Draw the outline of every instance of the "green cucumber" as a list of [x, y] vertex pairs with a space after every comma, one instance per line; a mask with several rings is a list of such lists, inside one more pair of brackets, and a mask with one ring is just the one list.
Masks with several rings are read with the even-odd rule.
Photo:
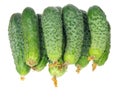
[[[110, 35], [109, 33], [109, 37], [107, 42], [105, 51], [104, 52], [98, 60], [94, 60], [93, 66], [96, 65], [100, 66], [104, 65], [108, 58], [110, 51]], [[108, 21], [109, 30], [110, 32], [110, 25]]]
[[61, 14], [59, 10], [60, 9], [58, 9], [54, 7], [47, 7], [44, 11], [42, 17], [42, 23], [43, 33], [45, 42], [46, 52], [47, 50], [47, 55], [50, 61], [54, 62], [53, 63], [58, 61], [62, 55], [62, 40], [63, 36], [62, 31], [62, 25]]
[[52, 63], [51, 61], [49, 67], [49, 72], [53, 77], [54, 78], [59, 77], [65, 74], [65, 73], [67, 69], [67, 63], [66, 65], [63, 59], [65, 48], [65, 42], [66, 44], [65, 40], [66, 38], [64, 37], [66, 37], [64, 29], [63, 30], [63, 42], [62, 46], [63, 44], [62, 49], [62, 55], [60, 59], [58, 60], [59, 61], [53, 64]]
[[10, 45], [13, 57], [17, 72], [21, 75], [21, 79], [23, 79], [23, 75], [24, 76], [29, 73], [30, 69], [31, 68], [27, 65], [26, 64], [24, 60], [24, 45], [23, 34], [21, 26], [21, 14], [19, 13], [14, 13], [11, 17], [9, 23], [8, 32], [10, 33], [8, 34], [9, 36]]
[[67, 41], [65, 49], [64, 58], [65, 63], [70, 64], [75, 64], [78, 60], [80, 56], [82, 46], [83, 42], [84, 28], [83, 19], [83, 15], [81, 11], [76, 7], [73, 5], [69, 4], [65, 6], [62, 11], [63, 11], [63, 19], [64, 27], [66, 34], [66, 43]]
[[76, 72], [77, 70], [78, 74], [79, 72], [82, 68], [86, 67], [86, 66], [89, 62], [88, 58], [89, 56], [89, 50], [91, 42], [91, 40], [90, 42], [91, 38], [90, 34], [91, 36], [89, 28], [87, 15], [86, 12], [81, 10], [83, 14], [84, 28], [84, 36], [82, 48], [81, 55], [79, 59], [75, 65], [77, 68]]
[[63, 36], [62, 21], [61, 8], [59, 7], [47, 7], [44, 11], [42, 17], [42, 23], [43, 33], [45, 42], [46, 52], [47, 50], [47, 55], [49, 59], [50, 62], [49, 67], [49, 72], [53, 77], [54, 85], [57, 86], [57, 82], [56, 77], [62, 76], [64, 73], [64, 71], [62, 65], [59, 61], [62, 56], [63, 48]]
[[37, 17], [33, 9], [29, 7], [27, 7], [23, 10], [22, 15], [22, 27], [24, 42], [24, 51], [26, 64], [32, 67], [38, 64], [38, 63], [40, 59], [40, 47], [39, 43], [40, 45], [39, 40], [40, 42], [39, 37], [38, 24]]
[[110, 36], [108, 35], [110, 34], [109, 27], [106, 17], [105, 13], [103, 11], [100, 7], [96, 6], [93, 6], [89, 8], [88, 13], [88, 20], [91, 33], [91, 45], [89, 51], [90, 56], [93, 60], [97, 60], [101, 57], [104, 52], [106, 48], [107, 41]]
[[40, 71], [44, 69], [46, 67], [48, 60], [47, 54], [45, 46], [43, 34], [41, 20], [41, 15], [39, 14], [37, 14], [38, 20], [39, 29], [40, 37], [40, 46], [41, 44], [40, 49], [41, 53], [40, 54], [41, 58], [39, 62], [36, 66], [32, 67], [32, 69], [36, 71]]

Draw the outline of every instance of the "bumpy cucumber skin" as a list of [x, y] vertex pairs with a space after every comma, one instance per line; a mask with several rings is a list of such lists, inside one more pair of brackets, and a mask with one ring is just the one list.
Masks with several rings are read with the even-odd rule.
[[79, 59], [75, 65], [77, 66], [81, 66], [79, 67], [84, 68], [89, 62], [88, 58], [89, 54], [89, 50], [91, 42], [91, 36], [89, 28], [87, 15], [85, 11], [81, 10], [83, 14], [84, 28], [84, 36], [82, 48], [81, 55]]
[[[52, 76], [59, 77], [61, 76], [64, 75], [67, 69], [67, 66], [66, 67], [63, 60], [64, 51], [65, 51], [65, 43], [67, 42], [65, 41], [66, 38], [65, 38], [67, 36], [65, 35], [65, 30], [64, 30], [64, 27], [62, 27], [63, 28], [63, 32], [62, 33], [63, 33], [63, 39], [62, 42], [64, 43], [62, 44], [62, 56], [59, 59], [55, 66], [49, 66], [49, 72]], [[61, 7], [56, 7], [59, 11], [61, 13], [62, 16], [62, 8]], [[51, 61], [50, 63], [52, 63]], [[62, 17], [61, 17], [62, 18]], [[62, 19], [63, 20], [63, 19]], [[62, 25], [63, 26], [63, 25]]]
[[[107, 42], [105, 51], [104, 52], [101, 57], [97, 60], [94, 60], [94, 63], [98, 65], [99, 66], [100, 66], [104, 65], [108, 58], [110, 51], [110, 46], [111, 48], [110, 43], [110, 35], [109, 33], [109, 37]], [[110, 33], [111, 27], [110, 29], [110, 25], [108, 21], [109, 31]]]
[[31, 68], [27, 65], [26, 64], [24, 61], [24, 48], [23, 33], [21, 27], [21, 14], [19, 13], [14, 13], [11, 17], [9, 23], [8, 31], [9, 33], [8, 32], [9, 37], [10, 45], [14, 61], [14, 64], [15, 62], [17, 72], [22, 76], [23, 76], [29, 73], [30, 69]]
[[40, 48], [40, 52], [41, 50], [40, 55], [41, 57], [39, 62], [36, 66], [32, 67], [35, 71], [41, 71], [46, 67], [48, 60], [47, 54], [44, 41], [43, 33], [41, 21], [41, 15], [39, 14], [37, 14], [38, 22], [39, 27], [40, 39], [40, 46], [41, 44]]
[[37, 17], [33, 9], [29, 7], [27, 7], [23, 10], [22, 17], [22, 27], [24, 42], [24, 51], [26, 64], [32, 67], [33, 66], [37, 65], [40, 59], [40, 46], [39, 39], [38, 24]]
[[63, 36], [62, 31], [62, 25], [61, 14], [59, 10], [60, 9], [58, 9], [54, 7], [47, 7], [44, 11], [42, 17], [42, 23], [43, 33], [45, 41], [45, 46], [47, 51], [47, 55], [49, 59], [49, 60], [53, 62], [58, 61], [59, 57], [60, 58], [62, 54], [62, 40]]
[[100, 7], [96, 6], [93, 6], [89, 8], [88, 13], [88, 20], [91, 33], [91, 46], [89, 50], [90, 56], [94, 57], [95, 61], [96, 59], [97, 61], [104, 52], [106, 48], [107, 39], [109, 38], [109, 27], [107, 23], [106, 15], [105, 14]]
[[63, 18], [64, 26], [66, 34], [66, 39], [67, 37], [66, 42], [67, 42], [66, 45], [64, 56], [64, 61], [69, 64], [75, 64], [78, 60], [79, 59], [82, 46], [83, 40], [84, 25], [83, 22], [83, 15], [81, 11], [74, 6], [70, 4], [68, 6], [67, 4], [64, 8], [63, 6]]

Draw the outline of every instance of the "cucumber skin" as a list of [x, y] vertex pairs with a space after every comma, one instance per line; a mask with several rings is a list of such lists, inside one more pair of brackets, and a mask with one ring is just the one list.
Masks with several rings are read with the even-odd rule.
[[26, 64], [32, 67], [38, 64], [38, 63], [40, 59], [40, 46], [39, 39], [38, 24], [37, 17], [33, 9], [29, 7], [27, 7], [23, 10], [22, 17], [22, 27], [24, 42], [24, 51]]
[[41, 15], [39, 14], [37, 14], [38, 22], [39, 27], [40, 39], [40, 46], [41, 44], [40, 48], [40, 52], [41, 50], [40, 55], [41, 57], [39, 63], [35, 66], [31, 68], [36, 71], [41, 71], [46, 67], [48, 60], [47, 54], [44, 41], [43, 33], [41, 21]]
[[64, 61], [69, 64], [75, 64], [78, 60], [80, 56], [82, 46], [83, 40], [83, 29], [84, 31], [83, 27], [84, 29], [83, 23], [83, 19], [82, 12], [74, 6], [70, 4], [69, 4], [65, 6], [62, 11], [63, 11], [63, 21], [66, 34], [66, 39], [67, 37], [66, 42], [67, 40], [64, 56]]
[[60, 9], [58, 9], [54, 7], [47, 7], [44, 11], [42, 17], [42, 25], [44, 38], [45, 42], [45, 46], [47, 51], [47, 55], [50, 61], [54, 62], [58, 61], [58, 60], [62, 55], [62, 40], [63, 36], [62, 31], [63, 33], [62, 29], [62, 25], [61, 14], [59, 10]]
[[89, 62], [88, 58], [89, 56], [89, 50], [91, 42], [91, 36], [89, 27], [88, 22], [87, 13], [85, 11], [81, 10], [83, 14], [84, 28], [84, 36], [82, 48], [81, 55], [79, 59], [75, 65], [77, 66], [81, 66], [79, 67], [84, 68]]
[[24, 61], [24, 48], [23, 33], [21, 27], [21, 14], [19, 13], [14, 13], [10, 18], [8, 29], [8, 33], [10, 44], [11, 49], [12, 53], [12, 54], [16, 68], [17, 72], [22, 76], [23, 76], [29, 73], [30, 69], [31, 68], [27, 65], [26, 64]]
[[105, 14], [100, 7], [96, 6], [93, 6], [89, 8], [88, 13], [88, 20], [91, 33], [91, 46], [89, 50], [89, 52], [90, 56], [95, 57], [95, 61], [96, 59], [97, 61], [104, 52], [106, 48], [107, 39], [109, 38], [109, 27], [107, 23], [106, 15]]

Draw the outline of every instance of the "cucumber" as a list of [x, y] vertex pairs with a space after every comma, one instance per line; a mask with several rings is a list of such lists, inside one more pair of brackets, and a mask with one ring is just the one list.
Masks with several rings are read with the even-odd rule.
[[22, 27], [24, 42], [24, 48], [25, 60], [26, 64], [30, 66], [31, 67], [32, 67], [38, 64], [38, 63], [40, 59], [40, 45], [39, 40], [40, 42], [39, 37], [38, 24], [37, 17], [33, 9], [29, 7], [27, 7], [23, 10], [22, 15]]
[[84, 30], [84, 36], [82, 48], [81, 55], [79, 59], [75, 65], [77, 68], [76, 72], [77, 70], [78, 74], [82, 68], [86, 67], [89, 62], [88, 58], [89, 56], [89, 50], [91, 42], [91, 40], [90, 42], [91, 38], [90, 34], [91, 36], [89, 27], [88, 22], [87, 13], [85, 11], [81, 10], [83, 14]]
[[[104, 65], [108, 58], [110, 51], [110, 35], [109, 33], [109, 37], [107, 42], [105, 51], [104, 52], [98, 60], [94, 60], [93, 65], [92, 63], [93, 67], [93, 70], [95, 70], [96, 66], [100, 66]], [[109, 31], [110, 33], [110, 28], [111, 30], [110, 26], [109, 22], [108, 21]]]
[[57, 62], [62, 55], [62, 40], [63, 36], [62, 31], [62, 25], [61, 14], [57, 8], [53, 7], [47, 7], [44, 11], [42, 17], [42, 23], [43, 33], [45, 42], [46, 52], [47, 50], [47, 55], [50, 61], [54, 63], [55, 62]]
[[65, 49], [64, 58], [65, 63], [70, 64], [75, 64], [78, 60], [80, 56], [81, 51], [83, 42], [84, 28], [83, 19], [83, 15], [81, 11], [73, 5], [71, 4], [67, 4], [69, 5], [64, 6], [62, 12], [63, 10], [63, 19], [64, 27], [66, 34], [66, 39], [67, 37], [66, 42], [67, 42], [66, 45]]
[[89, 51], [90, 56], [89, 58], [94, 60], [98, 60], [102, 55], [104, 52], [106, 48], [107, 41], [110, 36], [108, 35], [110, 34], [109, 27], [106, 17], [106, 16], [102, 9], [99, 7], [95, 5], [95, 6], [90, 7], [88, 11], [88, 20], [91, 33], [91, 45]]
[[54, 81], [54, 84], [57, 88], [57, 79], [55, 78], [63, 76], [65, 73], [67, 69], [67, 63], [66, 65], [63, 59], [65, 48], [65, 32], [63, 28], [63, 41], [62, 54], [61, 58], [58, 60], [59, 61], [53, 64], [50, 62], [49, 67], [49, 73], [53, 76], [52, 80]]
[[40, 54], [41, 57], [39, 63], [35, 66], [31, 68], [36, 71], [40, 71], [44, 69], [46, 67], [48, 60], [47, 53], [45, 47], [44, 39], [43, 34], [41, 20], [41, 15], [39, 14], [37, 14], [38, 20], [39, 29], [40, 37], [40, 46], [41, 44], [40, 49], [41, 53]]
[[57, 87], [57, 79], [55, 78], [62, 76], [66, 71], [67, 67], [68, 66], [64, 65], [63, 58], [64, 48], [65, 44], [64, 46], [65, 43], [63, 33], [64, 35], [63, 31], [62, 18], [62, 9], [59, 7], [50, 7], [46, 8], [43, 14], [43, 22], [42, 20], [43, 24], [43, 29], [44, 35], [47, 52], [49, 59], [49, 69], [48, 69], [51, 76], [53, 76], [52, 80], [53, 80], [55, 87]]
[[10, 44], [11, 49], [13, 57], [17, 72], [21, 75], [21, 79], [24, 79], [24, 76], [28, 74], [30, 70], [30, 67], [27, 65], [26, 64], [24, 60], [24, 48], [23, 33], [21, 27], [21, 14], [19, 13], [14, 13], [11, 17], [9, 22], [8, 31], [10, 33], [8, 33]]

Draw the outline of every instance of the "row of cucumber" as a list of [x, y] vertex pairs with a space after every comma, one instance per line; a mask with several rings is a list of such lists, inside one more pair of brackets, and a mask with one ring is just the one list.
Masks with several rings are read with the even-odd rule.
[[34, 10], [32, 8], [28, 7], [25, 8], [22, 13], [16, 13], [12, 14], [11, 18], [10, 18], [8, 30], [9, 34], [10, 45], [11, 47], [13, 57], [17, 72], [21, 75], [21, 79], [24, 79], [24, 76], [29, 73], [29, 72], [31, 68], [36, 71], [40, 71], [44, 69], [47, 65], [48, 62], [50, 64], [48, 65], [50, 74], [53, 76], [52, 80], [54, 81], [54, 85], [57, 86], [57, 82], [56, 77], [62, 76], [66, 71], [69, 64], [74, 64], [77, 68], [76, 72], [79, 72], [82, 68], [86, 67], [90, 60], [94, 61], [93, 62], [92, 68], [94, 71], [97, 65], [99, 66], [103, 65], [106, 61], [108, 57], [110, 50], [110, 25], [103, 10], [98, 6], [93, 6], [88, 9], [88, 12], [79, 9], [73, 5], [72, 4], [68, 4], [62, 8], [60, 7], [48, 7], [44, 9], [43, 14], [36, 14]]

